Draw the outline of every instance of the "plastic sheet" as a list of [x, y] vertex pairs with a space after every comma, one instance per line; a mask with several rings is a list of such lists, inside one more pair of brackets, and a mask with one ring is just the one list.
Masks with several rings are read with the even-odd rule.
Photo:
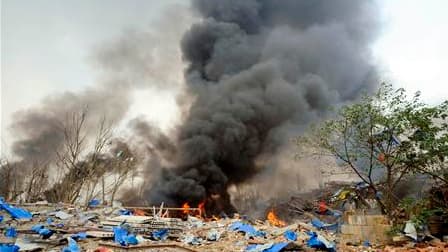
[[285, 231], [284, 236], [287, 240], [292, 241], [296, 241], [297, 239], [297, 235], [294, 231], [290, 230], [286, 230], [288, 231]]
[[81, 252], [81, 250], [79, 246], [74, 239], [70, 238], [68, 238], [69, 242], [68, 240], [68, 246], [63, 248], [62, 252]]
[[2, 197], [0, 197], [0, 210], [4, 210], [14, 218], [17, 219], [30, 219], [32, 218], [32, 214], [28, 211], [24, 209], [15, 207], [10, 205], [6, 203]]

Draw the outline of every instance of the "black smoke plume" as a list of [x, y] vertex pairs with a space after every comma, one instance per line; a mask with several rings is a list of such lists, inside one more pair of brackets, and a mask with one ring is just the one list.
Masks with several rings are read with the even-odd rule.
[[233, 212], [227, 191], [230, 185], [243, 183], [266, 168], [266, 161], [275, 157], [291, 136], [300, 132], [309, 122], [322, 118], [330, 107], [356, 99], [361, 92], [367, 92], [374, 87], [376, 72], [371, 59], [370, 45], [378, 33], [377, 6], [370, 1], [332, 0], [245, 0], [194, 0], [192, 4], [201, 21], [193, 25], [184, 36], [181, 42], [183, 57], [188, 66], [185, 72], [188, 93], [193, 99], [187, 115], [179, 129], [176, 141], [177, 151], [174, 165], [163, 170], [161, 178], [146, 192], [152, 203], [164, 202], [179, 205], [186, 201], [196, 203], [207, 199], [219, 211]]

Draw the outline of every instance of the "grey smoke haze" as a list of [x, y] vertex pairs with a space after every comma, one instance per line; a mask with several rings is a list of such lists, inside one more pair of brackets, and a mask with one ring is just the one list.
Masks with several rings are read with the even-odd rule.
[[137, 139], [141, 141], [140, 146], [144, 146], [148, 149], [150, 153], [155, 153], [154, 158], [160, 157], [164, 160], [169, 160], [176, 155], [176, 147], [170, 138], [163, 134], [157, 126], [150, 125], [149, 123], [139, 118], [135, 118], [129, 122], [129, 126], [137, 138]]
[[[346, 0], [328, 1], [288, 0], [282, 1], [266, 0], [230, 1], [212, 0], [194, 0], [193, 7], [202, 20], [191, 27], [181, 40], [183, 58], [188, 64], [185, 74], [189, 93], [194, 99], [187, 116], [178, 130], [176, 165], [163, 170], [160, 182], [147, 190], [147, 195], [153, 203], [167, 202], [171, 204], [180, 204], [185, 201], [196, 203], [212, 195], [220, 194], [224, 201], [228, 200], [227, 188], [231, 185], [245, 182], [267, 167], [286, 144], [290, 136], [298, 133], [310, 122], [324, 116], [328, 107], [351, 101], [359, 96], [360, 92], [371, 90], [375, 84], [376, 70], [371, 61], [370, 44], [378, 33], [377, 7], [372, 1], [352, 1]], [[230, 202], [224, 202], [221, 210], [232, 211]]]
[[[13, 134], [17, 139], [12, 145], [13, 154], [22, 161], [51, 160], [64, 140], [62, 129], [65, 119], [72, 113], [87, 109], [86, 127], [88, 136], [92, 137], [96, 132], [99, 120], [104, 117], [109, 121], [118, 123], [125, 117], [132, 102], [132, 92], [152, 86], [161, 89], [167, 89], [178, 88], [181, 73], [177, 73], [181, 68], [180, 53], [178, 42], [191, 20], [191, 16], [185, 7], [175, 5], [167, 9], [159, 20], [154, 23], [154, 29], [141, 31], [129, 30], [125, 31], [119, 39], [101, 44], [94, 51], [91, 58], [93, 67], [98, 73], [98, 80], [94, 85], [79, 92], [69, 92], [53, 94], [44, 99], [41, 103], [29, 109], [16, 112], [11, 126]], [[173, 23], [170, 17], [175, 14], [178, 18], [179, 23]]]
[[79, 113], [87, 109], [88, 115], [85, 126], [91, 131], [84, 132], [90, 136], [95, 134], [100, 119], [105, 116], [112, 121], [120, 120], [126, 112], [129, 102], [129, 95], [126, 90], [99, 88], [90, 88], [80, 93], [72, 93], [68, 92], [54, 96], [48, 97], [38, 106], [25, 111], [20, 111], [16, 113], [14, 122], [12, 126], [14, 134], [23, 138], [13, 143], [12, 148], [13, 152], [23, 160], [33, 161], [50, 161], [56, 155], [56, 151], [61, 145], [64, 140], [63, 129], [64, 125], [74, 112]]

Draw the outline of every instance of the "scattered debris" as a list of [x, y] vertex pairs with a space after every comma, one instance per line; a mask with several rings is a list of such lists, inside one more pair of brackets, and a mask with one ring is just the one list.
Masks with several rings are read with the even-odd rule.
[[167, 239], [168, 238], [169, 230], [167, 229], [161, 229], [156, 231], [155, 230], [152, 234], [152, 236], [155, 240], [159, 240], [163, 241]]
[[324, 237], [318, 233], [314, 232], [309, 232], [310, 238], [307, 243], [309, 247], [314, 248], [322, 249], [326, 249], [329, 251], [334, 251], [335, 249], [335, 245], [334, 243], [329, 241]]
[[0, 252], [18, 252], [20, 248], [16, 245], [12, 244], [0, 244]]
[[200, 245], [202, 242], [203, 241], [202, 238], [194, 236], [195, 235], [189, 234], [187, 234], [181, 239], [183, 243], [191, 245]]
[[102, 202], [98, 199], [93, 199], [89, 201], [88, 206], [91, 207], [96, 207], [100, 205], [101, 203]]
[[68, 246], [63, 248], [62, 252], [81, 252], [81, 249], [80, 248], [74, 239], [70, 238], [66, 238], [68, 239]]
[[221, 232], [220, 232], [216, 229], [211, 229], [207, 234], [207, 240], [210, 241], [217, 241], [219, 240], [221, 236]]
[[296, 241], [297, 239], [297, 235], [294, 231], [290, 230], [287, 230], [284, 234], [284, 236], [287, 240], [292, 241]]
[[[0, 252], [21, 251], [96, 251], [103, 252], [133, 250], [138, 251], [146, 250], [151, 251], [233, 251], [270, 252], [293, 251], [377, 251], [399, 251], [394, 249], [398, 247], [407, 247], [411, 250], [417, 248], [426, 248], [448, 249], [448, 242], [435, 238], [428, 233], [422, 234], [420, 226], [409, 221], [400, 229], [400, 233], [392, 237], [385, 234], [391, 227], [387, 217], [364, 208], [347, 210], [340, 204], [342, 200], [348, 201], [356, 194], [356, 201], [363, 201], [358, 193], [352, 194], [354, 190], [366, 190], [361, 183], [354, 186], [344, 186], [342, 191], [335, 193], [328, 192], [311, 201], [293, 198], [287, 204], [270, 206], [265, 220], [255, 220], [247, 217], [236, 215], [232, 217], [207, 217], [196, 214], [206, 211], [188, 208], [169, 208], [162, 205], [158, 207], [125, 207], [120, 204], [110, 207], [92, 204], [87, 207], [57, 204], [26, 204], [13, 206], [1, 200], [0, 245]], [[332, 200], [336, 194], [337, 200]]]
[[0, 197], [0, 210], [3, 210], [10, 214], [12, 218], [19, 219], [30, 219], [32, 218], [32, 214], [28, 211], [24, 209], [15, 207], [10, 205], [4, 201], [4, 198]]
[[12, 238], [16, 238], [17, 236], [17, 232], [15, 228], [13, 227], [8, 227], [5, 232], [5, 237]]
[[230, 230], [245, 233], [247, 237], [253, 237], [258, 236], [263, 237], [267, 234], [265, 232], [261, 231], [257, 231], [252, 225], [248, 224], [238, 221], [239, 222], [235, 222], [230, 226]]
[[60, 218], [58, 219], [64, 220], [68, 219], [72, 217], [72, 215], [65, 213], [67, 212], [62, 211], [59, 211], [55, 212], [55, 217]]
[[417, 231], [414, 224], [412, 222], [408, 221], [405, 226], [404, 231], [405, 235], [411, 238], [415, 241], [417, 241], [418, 237], [417, 236]]
[[120, 227], [115, 227], [113, 228], [114, 236], [114, 242], [115, 242], [123, 246], [134, 245], [138, 244], [138, 241], [135, 235], [136, 234], [129, 233], [129, 232], [126, 228]]

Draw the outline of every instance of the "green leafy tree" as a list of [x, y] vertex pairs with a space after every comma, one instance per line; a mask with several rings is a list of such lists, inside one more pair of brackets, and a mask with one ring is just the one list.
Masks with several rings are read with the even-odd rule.
[[297, 144], [300, 155], [330, 155], [335, 157], [353, 170], [360, 179], [367, 184], [376, 195], [382, 194], [382, 197], [377, 197], [377, 201], [383, 212], [389, 214], [399, 199], [395, 198], [393, 193], [398, 184], [406, 177], [417, 173], [429, 175], [438, 182], [448, 183], [447, 169], [448, 143], [448, 131], [447, 116], [448, 100], [436, 106], [429, 106], [421, 101], [419, 91], [412, 97], [407, 97], [404, 89], [394, 90], [391, 85], [382, 84], [377, 93], [371, 96], [363, 96], [357, 103], [344, 106], [337, 111], [335, 119], [330, 119], [312, 127], [309, 133], [297, 139]]

